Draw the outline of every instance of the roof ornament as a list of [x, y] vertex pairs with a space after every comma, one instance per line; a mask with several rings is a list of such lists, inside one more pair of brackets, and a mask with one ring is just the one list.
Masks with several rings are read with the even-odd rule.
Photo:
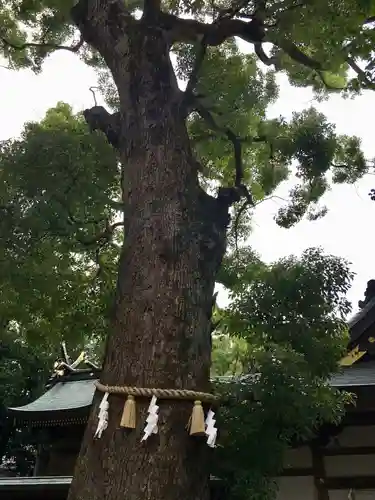
[[[88, 359], [86, 351], [81, 352], [74, 362], [73, 362], [68, 354], [65, 342], [61, 342], [61, 358], [54, 363], [53, 369], [53, 373], [52, 378], [56, 378], [65, 376], [69, 374], [85, 371], [89, 368], [95, 370], [99, 370], [99, 367]], [[83, 363], [86, 365], [85, 368], [78, 368]]]
[[367, 287], [364, 294], [365, 298], [363, 301], [359, 301], [358, 304], [359, 308], [362, 309], [373, 299], [375, 298], [375, 281], [374, 279], [367, 281]]

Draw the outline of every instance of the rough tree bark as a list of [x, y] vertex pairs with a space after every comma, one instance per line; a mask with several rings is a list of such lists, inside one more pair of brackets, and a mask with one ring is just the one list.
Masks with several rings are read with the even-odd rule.
[[[215, 276], [225, 251], [226, 229], [229, 221], [228, 202], [209, 196], [199, 187], [197, 164], [191, 153], [185, 122], [186, 112], [169, 57], [169, 45], [164, 33], [152, 20], [152, 9], [145, 11], [142, 21], [136, 21], [126, 13], [123, 2], [115, 0], [81, 0], [72, 10], [72, 17], [86, 41], [99, 51], [110, 68], [119, 92], [121, 106], [120, 113], [118, 147], [124, 167], [125, 219], [125, 241], [120, 261], [115, 309], [101, 380], [104, 384], [209, 390], [210, 349], [210, 320]], [[69, 495], [69, 500], [194, 500], [206, 500], [209, 496], [208, 449], [204, 439], [189, 437], [186, 427], [192, 407], [191, 403], [160, 403], [159, 434], [142, 443], [141, 439], [148, 402], [137, 402], [137, 430], [129, 432], [119, 427], [124, 398], [110, 397], [109, 426], [99, 441], [93, 439], [101, 393], [95, 399]]]

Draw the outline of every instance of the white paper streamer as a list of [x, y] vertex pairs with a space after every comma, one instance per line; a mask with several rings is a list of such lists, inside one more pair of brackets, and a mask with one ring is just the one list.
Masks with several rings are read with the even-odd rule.
[[207, 436], [207, 443], [211, 448], [215, 448], [216, 444], [217, 433], [217, 429], [215, 426], [216, 420], [214, 419], [215, 413], [211, 410], [209, 410], [205, 422], [206, 428], [205, 432]]
[[153, 434], [157, 434], [158, 430], [158, 425], [157, 427], [158, 419], [158, 414], [159, 406], [156, 405], [157, 399], [155, 396], [153, 396], [150, 403], [148, 410], [148, 416], [146, 420], [146, 426], [144, 430], [144, 434], [141, 440], [142, 441], [143, 441], [147, 440], [150, 435]]
[[99, 420], [97, 428], [94, 437], [101, 438], [103, 432], [108, 426], [108, 410], [109, 406], [108, 399], [109, 393], [106, 392], [103, 397], [101, 402], [99, 406], [99, 410], [98, 419]]

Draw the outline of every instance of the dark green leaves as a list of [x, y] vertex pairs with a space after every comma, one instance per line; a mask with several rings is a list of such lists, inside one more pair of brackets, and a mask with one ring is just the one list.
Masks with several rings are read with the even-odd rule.
[[60, 104], [49, 112], [41, 123], [27, 124], [20, 140], [11, 140], [3, 143], [0, 151], [1, 203], [0, 231], [2, 235], [0, 249], [0, 316], [6, 321], [14, 321], [18, 326], [20, 335], [37, 344], [51, 344], [62, 338], [69, 339], [73, 346], [90, 337], [100, 336], [107, 331], [106, 319], [115, 276], [118, 248], [114, 241], [99, 237], [117, 215], [114, 204], [119, 195], [119, 174], [116, 156], [101, 134], [90, 134], [82, 118], [74, 116], [67, 105]]
[[[228, 398], [228, 404], [220, 409], [222, 431], [217, 459], [218, 475], [226, 481], [231, 491], [231, 498], [240, 499], [255, 498], [259, 499], [274, 498], [275, 486], [271, 478], [277, 476], [282, 467], [284, 453], [289, 446], [310, 439], [323, 422], [337, 423], [343, 415], [345, 402], [351, 401], [347, 394], [337, 392], [328, 385], [330, 374], [338, 369], [338, 362], [345, 350], [347, 334], [344, 318], [351, 308], [345, 297], [353, 276], [346, 262], [333, 256], [325, 255], [318, 249], [304, 251], [302, 258], [288, 257], [268, 266], [262, 265], [250, 251], [240, 253], [239, 258], [234, 255], [224, 263], [226, 283], [232, 291], [232, 303], [226, 311], [221, 313], [224, 318], [221, 329], [234, 338], [232, 343], [219, 338], [216, 345], [220, 352], [226, 346], [229, 373], [235, 359], [239, 359], [245, 373], [250, 371], [251, 375], [243, 378], [242, 382], [221, 386]], [[220, 368], [225, 367], [220, 354], [213, 357]], [[246, 254], [249, 262], [248, 271], [245, 264]], [[238, 337], [248, 345], [239, 344]], [[238, 284], [230, 276], [239, 278]]]

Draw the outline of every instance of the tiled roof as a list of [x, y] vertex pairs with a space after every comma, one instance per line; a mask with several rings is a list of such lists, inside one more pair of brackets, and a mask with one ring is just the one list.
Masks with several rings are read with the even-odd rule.
[[363, 333], [374, 325], [375, 321], [375, 296], [364, 307], [351, 317], [348, 321], [348, 325], [350, 332], [351, 342], [356, 341]]
[[70, 485], [72, 478], [71, 476], [49, 476], [47, 477], [12, 477], [0, 478], [0, 487], [5, 488], [17, 487], [22, 486], [28, 487], [47, 486], [53, 486]]
[[24, 406], [12, 408], [8, 408], [10, 412], [23, 412], [27, 413], [46, 412], [51, 412], [63, 410], [71, 410], [88, 407], [92, 404], [92, 401], [95, 390], [94, 382], [93, 378], [88, 380], [76, 380], [72, 382], [59, 382], [54, 385], [40, 397], [34, 401]]
[[[49, 489], [60, 489], [64, 487], [68, 488], [72, 481], [72, 476], [56, 476], [40, 477], [34, 476], [36, 477], [16, 477], [0, 478], [0, 491], [7, 491], [18, 490], [31, 491], [35, 490], [45, 491]], [[216, 477], [211, 475], [210, 478], [211, 483], [221, 481]]]
[[346, 388], [350, 387], [371, 386], [375, 386], [375, 362], [371, 361], [368, 362], [355, 364], [349, 367], [345, 367], [341, 372], [337, 374], [332, 377], [330, 382], [332, 386]]

